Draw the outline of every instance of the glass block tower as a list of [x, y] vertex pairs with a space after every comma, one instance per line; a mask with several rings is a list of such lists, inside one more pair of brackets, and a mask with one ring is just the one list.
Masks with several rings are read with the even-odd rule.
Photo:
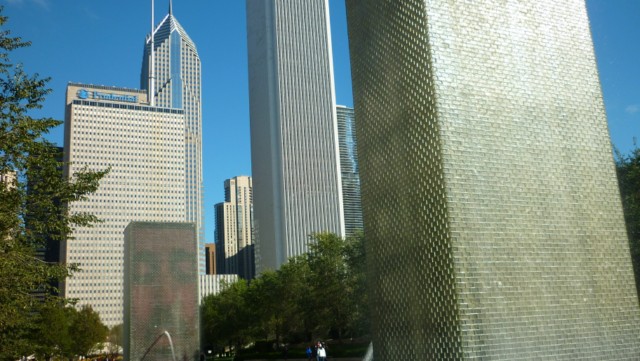
[[310, 233], [328, 231], [344, 236], [344, 227], [339, 162], [328, 4], [328, 0], [311, 0], [302, 2], [279, 0], [247, 1], [248, 51], [251, 130], [252, 173], [254, 189], [254, 216], [256, 236], [256, 254], [257, 272], [267, 269], [276, 269], [290, 257], [306, 252]]
[[198, 266], [196, 262], [197, 254], [196, 230], [194, 223], [132, 222], [125, 228], [124, 266], [125, 270], [124, 285], [125, 313], [123, 329], [125, 358], [129, 360], [140, 360], [146, 355], [145, 359], [154, 360], [172, 360], [176, 359], [194, 361], [199, 360], [200, 336], [199, 288]]
[[[198, 231], [199, 256], [199, 269], [203, 275], [205, 270], [203, 209], [202, 204], [202, 135], [201, 84], [201, 62], [195, 45], [186, 32], [173, 15], [170, 7], [169, 12], [153, 31], [155, 74], [154, 78], [155, 88], [155, 105], [161, 107], [183, 109], [185, 120], [186, 188], [186, 221], [196, 223]], [[141, 76], [141, 88], [148, 91], [149, 87], [151, 46], [151, 36], [147, 36], [144, 48]]]
[[345, 224], [345, 236], [351, 236], [363, 229], [360, 182], [357, 153], [357, 144], [355, 130], [355, 117], [353, 108], [338, 105], [336, 107], [339, 141], [340, 161], [343, 201]]
[[372, 297], [374, 360], [636, 360], [640, 352], [640, 313], [600, 86], [584, 0], [457, 1], [453, 0], [347, 0], [347, 6], [354, 89], [363, 206]]

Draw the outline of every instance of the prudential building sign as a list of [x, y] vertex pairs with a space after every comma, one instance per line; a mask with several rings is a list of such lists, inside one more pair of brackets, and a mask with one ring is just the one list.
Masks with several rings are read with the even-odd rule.
[[118, 94], [100, 92], [96, 91], [89, 91], [85, 89], [81, 89], [77, 91], [77, 97], [80, 99], [92, 99], [112, 101], [116, 101], [134, 103], [138, 102], [138, 96]]

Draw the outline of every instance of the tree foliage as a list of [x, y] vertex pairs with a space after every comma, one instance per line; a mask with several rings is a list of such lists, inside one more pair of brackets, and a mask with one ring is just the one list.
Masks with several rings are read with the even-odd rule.
[[101, 346], [101, 344], [107, 337], [109, 330], [100, 320], [99, 316], [89, 305], [85, 305], [75, 312], [71, 318], [71, 324], [70, 328], [74, 334], [71, 340], [68, 356], [73, 357], [73, 355], [89, 355], [96, 347], [96, 345]]
[[632, 151], [626, 155], [616, 152], [616, 164], [617, 172], [625, 218], [636, 282], [636, 286], [640, 294], [640, 149], [636, 145]]
[[83, 356], [88, 355], [105, 340], [108, 329], [100, 320], [98, 314], [89, 306], [84, 306], [79, 310], [71, 306], [65, 306], [61, 299], [52, 298], [47, 300], [37, 314], [32, 325], [32, 339], [37, 341], [33, 350], [35, 355], [40, 358], [46, 360], [56, 357], [60, 358], [73, 359], [76, 355]]
[[99, 180], [109, 171], [93, 171], [85, 169], [66, 180], [62, 175], [62, 164], [59, 160], [59, 150], [44, 138], [50, 129], [63, 123], [51, 118], [34, 118], [30, 114], [39, 108], [50, 90], [47, 86], [48, 78], [27, 74], [21, 65], [13, 65], [10, 58], [11, 51], [31, 45], [18, 37], [12, 37], [10, 31], [6, 29], [7, 17], [3, 15], [0, 6], [0, 178], [0, 271], [0, 353], [0, 359], [14, 360], [42, 345], [37, 341], [29, 338], [31, 327], [39, 320], [43, 320], [41, 312], [54, 312], [49, 308], [64, 301], [46, 305], [34, 296], [33, 291], [37, 289], [47, 291], [55, 281], [61, 280], [75, 270], [74, 265], [52, 264], [44, 262], [35, 256], [36, 250], [41, 249], [48, 240], [55, 241], [65, 241], [74, 226], [88, 225], [98, 220], [92, 215], [83, 213], [71, 214], [65, 212], [65, 205], [84, 198], [97, 189]]
[[278, 270], [265, 272], [248, 284], [244, 281], [230, 285], [217, 295], [208, 296], [203, 302], [202, 317], [205, 342], [219, 349], [225, 346], [239, 347], [258, 340], [276, 340], [280, 342], [296, 342], [329, 337], [337, 339], [362, 336], [368, 334], [368, 299], [366, 295], [365, 258], [362, 234], [345, 240], [334, 234], [313, 234], [308, 253], [292, 258]]

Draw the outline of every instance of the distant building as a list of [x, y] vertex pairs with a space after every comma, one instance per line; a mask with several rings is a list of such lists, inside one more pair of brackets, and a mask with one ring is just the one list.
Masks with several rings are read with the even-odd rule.
[[147, 102], [146, 92], [115, 87], [98, 86], [70, 83], [67, 88], [65, 122], [65, 177], [71, 177], [86, 166], [91, 170], [112, 169], [101, 181], [98, 190], [85, 199], [70, 203], [68, 209], [70, 213], [85, 212], [96, 215], [102, 222], [89, 226], [77, 226], [71, 234], [72, 238], [61, 244], [61, 260], [69, 264], [76, 263], [82, 268], [62, 284], [62, 296], [78, 300], [78, 306], [90, 304], [106, 325], [113, 326], [123, 322], [123, 231], [131, 221], [180, 222], [185, 221], [185, 164], [184, 111], [179, 109], [150, 107]]
[[225, 287], [238, 281], [239, 279], [238, 274], [208, 274], [206, 275], [200, 275], [200, 300], [204, 299], [207, 295], [215, 295], [221, 292]]
[[256, 239], [256, 261], [258, 273], [270, 269], [277, 269], [291, 257], [308, 252], [309, 234], [316, 232], [332, 232], [344, 237], [344, 224], [338, 150], [338, 145], [328, 0], [307, 0], [303, 2], [279, 0], [252, 1], [247, 0], [247, 16], [249, 84], [251, 132], [252, 172], [254, 180], [254, 211]]
[[239, 176], [226, 180], [224, 184], [225, 190], [225, 202], [215, 204], [216, 232], [217, 273], [224, 274], [236, 274], [245, 279], [252, 279], [255, 275], [253, 240], [253, 193], [252, 178], [248, 176]]
[[344, 216], [345, 222], [345, 236], [352, 236], [357, 232], [363, 230], [363, 224], [361, 198], [361, 193], [358, 162], [355, 117], [353, 108], [337, 105], [336, 107], [340, 156], [340, 163], [342, 187]]
[[[185, 145], [186, 203], [186, 221], [197, 223], [200, 254], [199, 259], [200, 274], [205, 274], [204, 233], [202, 179], [202, 133], [201, 62], [195, 44], [175, 17], [170, 6], [168, 14], [162, 19], [153, 32], [155, 66], [154, 83], [154, 105], [158, 107], [182, 109], [184, 113], [183, 134]], [[150, 90], [150, 77], [151, 35], [146, 38], [143, 54], [140, 85], [142, 90]]]
[[0, 173], [0, 184], [1, 184], [7, 189], [11, 187], [16, 178], [16, 173], [13, 171], [8, 172]]
[[206, 274], [208, 275], [212, 275], [216, 274], [216, 260], [215, 243], [208, 243], [210, 244], [205, 244], [205, 248], [206, 268]]
[[[124, 287], [125, 313], [123, 329], [124, 337], [124, 352], [126, 360], [139, 360], [157, 339], [159, 341], [145, 358], [151, 360], [172, 360], [172, 351], [181, 360], [197, 361], [199, 359], [200, 333], [198, 267], [197, 263], [198, 253], [196, 225], [191, 223], [131, 222], [124, 231], [125, 245], [124, 263], [125, 267]], [[166, 331], [173, 342], [170, 346]]]
[[[0, 194], [5, 192], [10, 193], [16, 191], [16, 183], [15, 185], [16, 177], [16, 172], [13, 170], [5, 170], [0, 172]], [[0, 239], [10, 239], [14, 237], [14, 229], [10, 228], [8, 229], [4, 229], [5, 233], [0, 234]]]

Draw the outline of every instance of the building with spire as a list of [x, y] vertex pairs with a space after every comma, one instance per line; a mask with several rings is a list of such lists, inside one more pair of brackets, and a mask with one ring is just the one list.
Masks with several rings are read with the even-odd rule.
[[254, 216], [256, 235], [256, 265], [258, 273], [268, 269], [277, 269], [291, 257], [308, 251], [309, 234], [316, 232], [331, 232], [344, 236], [344, 227], [338, 146], [328, 0], [312, 0], [301, 2], [277, 0], [254, 1], [247, 0], [248, 50], [252, 173], [254, 188]]
[[[141, 75], [141, 88], [150, 92], [149, 99], [150, 103], [158, 107], [180, 109], [184, 110], [185, 126], [185, 145], [186, 199], [186, 222], [195, 222], [197, 229], [199, 255], [198, 260], [200, 273], [205, 274], [204, 231], [202, 200], [202, 121], [201, 90], [201, 64], [195, 44], [174, 16], [171, 1], [168, 13], [153, 30], [153, 34], [147, 36], [144, 48]], [[154, 67], [150, 66], [153, 58]], [[152, 43], [154, 51], [150, 52]]]

